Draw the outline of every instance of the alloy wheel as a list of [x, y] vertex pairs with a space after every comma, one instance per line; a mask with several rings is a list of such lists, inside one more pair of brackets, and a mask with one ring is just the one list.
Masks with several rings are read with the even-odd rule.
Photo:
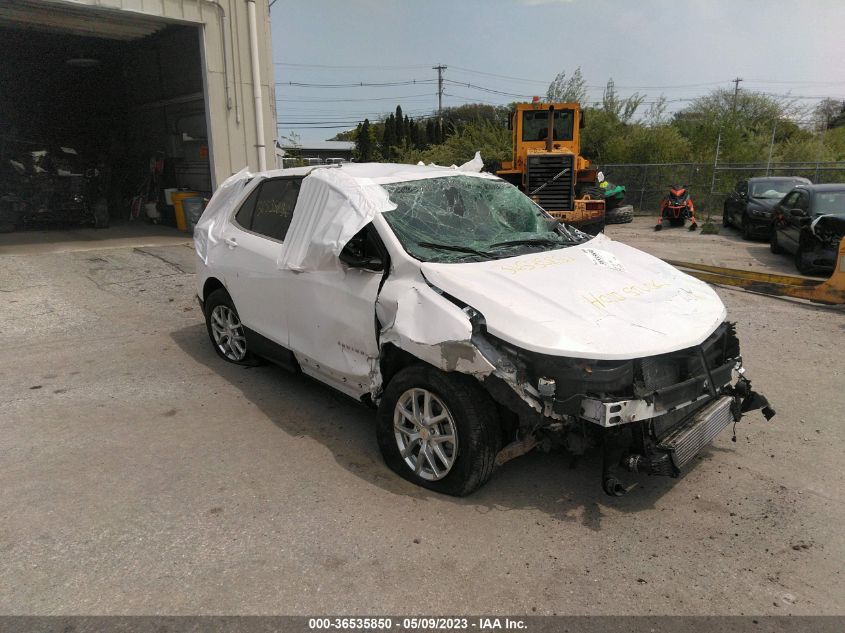
[[458, 453], [458, 439], [457, 430], [453, 416], [444, 403], [437, 395], [427, 389], [414, 388], [406, 390], [397, 401], [394, 411], [394, 434], [400, 455], [408, 467], [418, 476], [429, 481], [437, 481], [445, 477], [453, 467]]
[[213, 339], [219, 350], [227, 359], [234, 361], [242, 361], [246, 356], [247, 351], [246, 340], [242, 325], [235, 311], [227, 305], [217, 305], [212, 309], [210, 322]]

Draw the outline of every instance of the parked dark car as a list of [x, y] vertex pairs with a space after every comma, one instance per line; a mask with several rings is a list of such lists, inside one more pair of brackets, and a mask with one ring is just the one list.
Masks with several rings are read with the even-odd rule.
[[803, 274], [815, 272], [831, 271], [835, 265], [839, 243], [845, 233], [845, 184], [827, 184], [823, 185], [801, 185], [794, 188], [773, 208], [770, 244], [772, 253], [788, 252], [794, 254], [796, 267]]
[[769, 239], [770, 235], [772, 208], [794, 187], [800, 184], [811, 184], [807, 178], [789, 176], [791, 177], [758, 177], [741, 180], [729, 195], [724, 204], [723, 225], [739, 228], [744, 239], [749, 240], [754, 238]]

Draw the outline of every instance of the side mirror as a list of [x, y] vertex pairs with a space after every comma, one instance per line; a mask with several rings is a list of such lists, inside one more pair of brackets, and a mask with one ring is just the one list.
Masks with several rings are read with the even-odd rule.
[[798, 208], [794, 208], [789, 211], [790, 216], [795, 217], [802, 217], [806, 216], [806, 212], [803, 210]]
[[384, 263], [379, 256], [366, 255], [361, 247], [360, 243], [356, 244], [354, 240], [344, 247], [339, 256], [340, 261], [350, 268], [357, 268], [375, 271], [381, 271], [384, 267]]

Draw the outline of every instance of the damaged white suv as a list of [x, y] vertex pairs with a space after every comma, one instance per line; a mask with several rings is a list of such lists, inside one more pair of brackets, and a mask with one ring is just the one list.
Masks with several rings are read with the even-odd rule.
[[383, 164], [346, 164], [339, 166], [235, 174], [218, 189], [196, 228], [197, 290], [215, 351], [229, 362], [249, 364], [263, 358], [305, 373], [377, 409], [377, 439], [386, 463], [402, 477], [438, 492], [464, 496], [485, 483], [499, 464], [535, 448], [563, 448], [580, 455], [593, 445], [603, 450], [603, 488], [610, 494], [624, 494], [623, 471], [675, 476], [703, 446], [746, 411], [762, 407], [767, 417], [775, 414], [744, 376], [737, 337], [719, 297], [706, 285], [651, 256], [601, 235], [593, 237], [556, 222], [529, 198], [499, 178], [469, 169]]

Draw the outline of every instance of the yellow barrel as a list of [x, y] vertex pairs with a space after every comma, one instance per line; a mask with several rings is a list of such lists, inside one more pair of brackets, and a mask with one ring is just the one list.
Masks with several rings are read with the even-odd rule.
[[178, 230], [187, 231], [188, 227], [182, 202], [185, 199], [199, 196], [200, 194], [195, 191], [179, 191], [172, 193], [171, 198], [172, 199], [175, 212], [176, 225]]

